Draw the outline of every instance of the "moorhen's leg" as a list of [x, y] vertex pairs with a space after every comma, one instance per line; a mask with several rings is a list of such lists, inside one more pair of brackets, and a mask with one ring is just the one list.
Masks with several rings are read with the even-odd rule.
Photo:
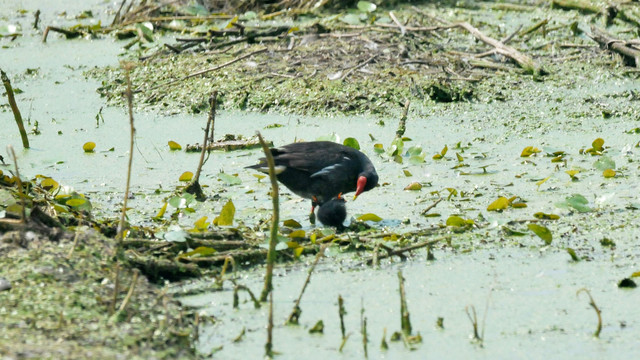
[[316, 221], [315, 210], [315, 208], [318, 204], [317, 199], [314, 195], [312, 198], [312, 206], [311, 211], [309, 215], [309, 220], [311, 224], [315, 225]]

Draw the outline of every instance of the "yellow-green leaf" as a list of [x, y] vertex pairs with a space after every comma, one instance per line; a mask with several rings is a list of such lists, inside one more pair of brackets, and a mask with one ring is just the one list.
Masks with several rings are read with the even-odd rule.
[[509, 204], [509, 200], [505, 197], [499, 197], [498, 199], [493, 202], [487, 207], [487, 211], [498, 211], [502, 210], [507, 209], [507, 208]]
[[292, 232], [289, 235], [290, 238], [303, 238], [306, 236], [306, 232], [303, 230], [296, 230]]
[[411, 172], [407, 170], [403, 170], [404, 175], [407, 177], [411, 177], [412, 175], [412, 173]]
[[288, 227], [298, 229], [302, 227], [302, 226], [300, 223], [293, 219], [286, 219], [288, 220], [284, 220], [283, 225]]
[[77, 207], [82, 205], [86, 203], [86, 199], [80, 198], [73, 198], [66, 201], [65, 204], [72, 207]]
[[220, 214], [216, 219], [216, 225], [221, 226], [231, 226], [233, 223], [235, 212], [235, 207], [232, 201], [230, 199], [223, 207]]
[[193, 173], [189, 171], [185, 171], [179, 178], [179, 181], [183, 182], [187, 182], [192, 180], [193, 177]]
[[208, 217], [206, 216], [201, 217], [201, 218], [194, 222], [194, 228], [200, 231], [206, 230], [209, 224], [207, 221]]
[[607, 169], [603, 171], [603, 176], [606, 178], [611, 178], [616, 176], [616, 174], [615, 170], [611, 169]]
[[433, 158], [434, 160], [438, 160], [444, 158], [448, 150], [448, 148], [446, 144], [439, 154], [434, 155]]
[[190, 258], [205, 257], [213, 254], [216, 253], [216, 250], [212, 248], [208, 247], [201, 246], [189, 252], [182, 254], [177, 257], [182, 258]]
[[533, 216], [538, 219], [549, 220], [557, 220], [561, 217], [559, 215], [553, 214], [549, 214], [541, 212], [538, 212], [533, 215]]
[[541, 151], [541, 150], [535, 147], [531, 146], [528, 146], [524, 148], [521, 154], [521, 157], [529, 157], [536, 153], [542, 152]]
[[446, 225], [449, 226], [466, 227], [470, 225], [473, 225], [473, 220], [469, 219], [464, 219], [459, 216], [455, 215], [451, 215], [447, 220]]
[[166, 201], [164, 204], [156, 215], [155, 218], [155, 219], [159, 219], [163, 217], [166, 212], [166, 211], [168, 204]]
[[458, 153], [456, 153], [456, 155], [458, 162], [463, 162], [464, 160], [464, 158]]
[[97, 145], [93, 142], [86, 142], [83, 146], [83, 150], [88, 153], [93, 152], [96, 146]]
[[418, 182], [412, 182], [403, 189], [406, 190], [420, 190], [422, 187], [422, 185]]
[[537, 182], [536, 181], [536, 185], [538, 186], [538, 188], [544, 183], [552, 177], [550, 176], [548, 177], [547, 177]]
[[526, 208], [527, 206], [527, 204], [523, 202], [514, 202], [516, 203], [511, 203], [511, 207], [516, 208]]
[[59, 186], [58, 182], [57, 182], [51, 178], [45, 178], [40, 182], [41, 187], [48, 191], [52, 190], [56, 190]]
[[577, 180], [576, 175], [581, 172], [578, 170], [567, 170], [566, 173], [570, 176], [571, 180]]
[[235, 17], [229, 20], [229, 21], [224, 28], [225, 29], [229, 29], [233, 27], [237, 22], [239, 18], [237, 14]]
[[304, 247], [300, 246], [293, 249], [294, 256], [295, 258], [299, 258], [303, 251], [304, 251]]
[[378, 222], [383, 220], [382, 218], [372, 213], [366, 213], [368, 214], [364, 214], [357, 218], [357, 220], [364, 221], [369, 221]]
[[600, 138], [597, 138], [592, 142], [592, 146], [593, 150], [600, 152], [603, 150], [603, 146], [605, 142], [604, 139]]
[[535, 224], [528, 224], [528, 228], [543, 240], [544, 240], [547, 245], [551, 244], [552, 240], [552, 235], [551, 231], [547, 228], [543, 226]]
[[170, 141], [169, 140], [168, 145], [171, 151], [172, 150], [180, 150], [182, 149], [181, 145], [174, 141]]

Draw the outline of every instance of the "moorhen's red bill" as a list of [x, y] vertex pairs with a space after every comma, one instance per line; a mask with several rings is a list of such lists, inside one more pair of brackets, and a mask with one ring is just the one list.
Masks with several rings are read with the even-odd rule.
[[343, 224], [346, 218], [347, 214], [345, 202], [345, 199], [341, 197], [338, 197], [319, 205], [318, 212], [318, 220], [326, 226], [331, 226], [336, 227], [337, 231], [341, 231], [345, 228]]
[[[378, 184], [378, 176], [373, 165], [367, 156], [361, 152], [350, 147], [328, 141], [314, 141], [310, 142], [293, 143], [277, 148], [270, 149], [274, 159], [277, 179], [294, 193], [304, 198], [312, 199], [312, 213], [314, 207], [329, 201], [341, 194], [355, 191], [354, 199], [363, 192], [373, 189]], [[248, 167], [268, 174], [268, 166], [265, 158], [261, 158], [258, 164]]]

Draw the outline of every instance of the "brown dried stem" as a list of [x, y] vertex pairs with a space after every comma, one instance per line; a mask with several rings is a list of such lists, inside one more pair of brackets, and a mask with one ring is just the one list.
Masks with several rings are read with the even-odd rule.
[[272, 187], [272, 199], [273, 211], [272, 220], [269, 243], [269, 249], [267, 255], [267, 266], [264, 287], [260, 299], [263, 302], [267, 300], [267, 296], [273, 289], [272, 281], [273, 271], [276, 253], [275, 248], [278, 241], [279, 209], [279, 193], [275, 170], [275, 163], [272, 155], [260, 132], [256, 132], [262, 146], [269, 169], [269, 176]]
[[30, 148], [29, 142], [21, 114], [19, 110], [14, 96], [14, 92], [9, 79], [4, 71], [0, 68], [0, 75], [7, 94], [8, 100], [21, 136], [22, 142], [24, 148]]

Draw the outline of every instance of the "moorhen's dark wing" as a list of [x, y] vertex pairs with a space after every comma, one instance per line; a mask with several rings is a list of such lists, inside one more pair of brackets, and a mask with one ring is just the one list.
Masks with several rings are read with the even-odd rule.
[[[274, 160], [278, 180], [293, 192], [300, 196], [311, 199], [315, 196], [319, 204], [330, 200], [341, 193], [347, 193], [356, 190], [359, 175], [363, 170], [363, 166], [366, 165], [373, 169], [372, 165], [367, 157], [357, 150], [343, 145], [327, 141], [317, 141], [311, 142], [295, 143], [271, 149]], [[249, 167], [266, 172], [266, 159], [261, 158], [260, 163]]]

